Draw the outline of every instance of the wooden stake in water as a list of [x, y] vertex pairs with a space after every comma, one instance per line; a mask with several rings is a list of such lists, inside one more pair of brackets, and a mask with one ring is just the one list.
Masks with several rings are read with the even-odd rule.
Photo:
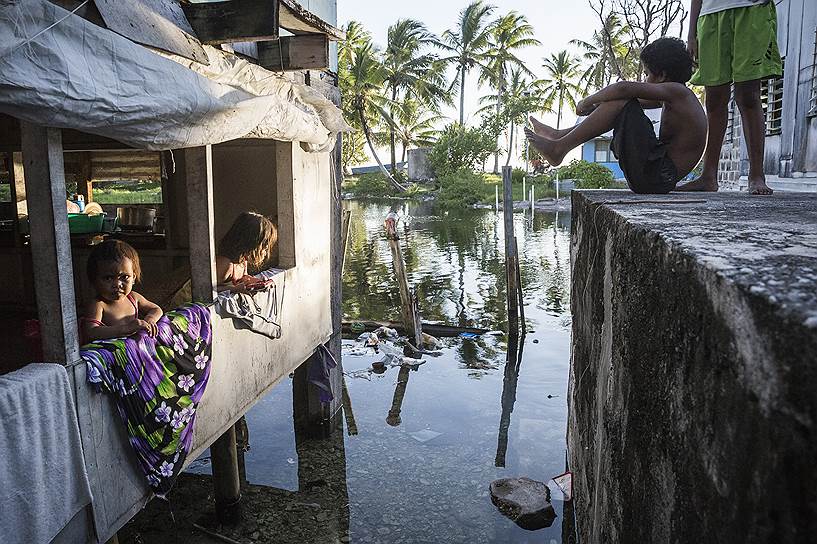
[[528, 196], [528, 194], [526, 190], [526, 176], [523, 176], [523, 183], [522, 200], [526, 199]]
[[410, 291], [403, 257], [399, 242], [399, 236], [397, 232], [398, 215], [394, 212], [389, 212], [384, 223], [393, 259], [395, 275], [399, 289], [401, 301], [401, 312], [407, 335], [417, 348], [422, 347], [422, 332], [416, 298], [414, 294]]
[[510, 165], [502, 168], [503, 180], [503, 205], [506, 283], [508, 326], [508, 334], [512, 337], [517, 336], [519, 331], [518, 314], [518, 293], [516, 269], [516, 257], [514, 237], [513, 218], [512, 171]]

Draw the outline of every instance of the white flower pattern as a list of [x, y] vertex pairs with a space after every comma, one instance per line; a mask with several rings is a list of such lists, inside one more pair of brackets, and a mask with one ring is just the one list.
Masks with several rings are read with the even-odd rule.
[[187, 375], [183, 375], [179, 377], [178, 384], [180, 388], [186, 392], [189, 392], [191, 388], [195, 385], [194, 374], [189, 374]]
[[172, 409], [163, 401], [161, 405], [155, 409], [155, 418], [157, 422], [162, 422], [166, 423], [170, 421]]
[[178, 334], [173, 336], [173, 349], [181, 355], [185, 353], [183, 352], [189, 347], [184, 338], [183, 334]]
[[194, 360], [195, 360], [197, 369], [202, 370], [205, 368], [209, 358], [206, 354], [202, 353], [200, 354], [195, 356]]
[[159, 466], [159, 471], [162, 476], [167, 478], [173, 476], [173, 470], [174, 464], [164, 461], [160, 467]]

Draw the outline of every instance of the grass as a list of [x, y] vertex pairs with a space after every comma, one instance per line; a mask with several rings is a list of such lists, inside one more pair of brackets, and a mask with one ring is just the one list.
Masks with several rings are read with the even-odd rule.
[[[342, 192], [351, 194], [357, 198], [373, 198], [394, 197], [413, 198], [429, 192], [429, 188], [425, 186], [416, 184], [409, 183], [407, 192], [399, 193], [390, 183], [382, 173], [370, 173], [357, 176], [353, 176], [345, 177], [342, 186]], [[402, 183], [406, 186], [406, 181]]]
[[131, 184], [118, 184], [106, 186], [102, 185], [95, 187], [93, 191], [93, 200], [101, 204], [158, 204], [162, 203], [161, 182], [140, 182]]
[[[485, 185], [485, 195], [482, 202], [486, 204], [493, 204], [495, 201], [495, 187], [499, 187], [499, 201], [503, 202], [503, 194], [502, 179], [500, 175], [485, 173], [483, 177]], [[535, 188], [535, 197], [537, 200], [541, 198], [556, 198], [556, 191], [548, 182], [540, 177], [530, 176], [525, 185], [525, 192], [529, 192], [532, 184]], [[512, 183], [512, 193], [514, 201], [528, 200], [529, 195], [523, 195], [523, 184], [520, 182]], [[559, 196], [565, 196], [565, 192], [561, 191]]]

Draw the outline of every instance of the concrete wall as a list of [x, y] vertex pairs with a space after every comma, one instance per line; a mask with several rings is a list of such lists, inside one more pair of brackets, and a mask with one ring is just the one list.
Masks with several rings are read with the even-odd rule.
[[[327, 341], [332, 333], [330, 309], [330, 154], [306, 154], [297, 143], [275, 143], [276, 172], [289, 171], [291, 176], [277, 181], [279, 216], [285, 216], [284, 209], [291, 209], [291, 218], [281, 217], [293, 225], [294, 266], [277, 278], [278, 297], [282, 302], [282, 339], [272, 340], [249, 331], [236, 329], [232, 321], [213, 316], [213, 366], [208, 386], [198, 411], [193, 451], [187, 462], [193, 460], [242, 415], [265, 393], [309, 357], [317, 346]], [[77, 365], [75, 371], [80, 426], [94, 495], [94, 512], [101, 541], [105, 541], [141, 509], [150, 496], [137, 465], [118, 415], [109, 396], [95, 393], [86, 383], [84, 365]], [[236, 193], [244, 191], [231, 172], [225, 170]], [[214, 167], [214, 187], [224, 184]]]
[[604, 202], [639, 200], [639, 196], [617, 191], [574, 191], [571, 251], [573, 338], [570, 378], [568, 445], [580, 542], [592, 543], [623, 542], [687, 543], [694, 542], [811, 542], [817, 529], [817, 469], [814, 462], [817, 445], [817, 289], [817, 196], [779, 195], [774, 203], [733, 195], [706, 195], [704, 204], [683, 204], [676, 195], [649, 199], [661, 203], [617, 205]]

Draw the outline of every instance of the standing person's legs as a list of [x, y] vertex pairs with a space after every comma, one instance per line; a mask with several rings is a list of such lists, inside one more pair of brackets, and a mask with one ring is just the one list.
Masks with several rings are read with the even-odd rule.
[[694, 180], [677, 188], [681, 191], [718, 191], [718, 182], [717, 178], [719, 162], [728, 119], [728, 107], [731, 84], [705, 87], [705, 102], [708, 125], [707, 141], [704, 156], [704, 161], [702, 174]]
[[742, 118], [743, 131], [746, 143], [749, 160], [748, 190], [751, 195], [772, 195], [774, 191], [767, 186], [763, 167], [765, 144], [765, 121], [761, 98], [761, 80], [753, 80], [735, 84], [735, 99]]

